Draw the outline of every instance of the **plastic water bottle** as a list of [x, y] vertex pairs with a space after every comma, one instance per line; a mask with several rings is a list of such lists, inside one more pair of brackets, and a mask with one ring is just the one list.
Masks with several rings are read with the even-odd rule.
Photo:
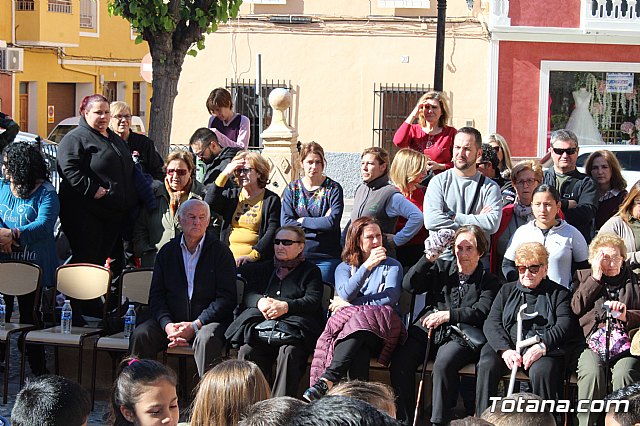
[[0, 294], [0, 328], [4, 328], [5, 327], [6, 319], [6, 305], [2, 294]]
[[71, 330], [72, 320], [72, 310], [70, 300], [66, 299], [64, 303], [61, 314], [61, 332], [64, 334], [70, 334]]
[[129, 306], [124, 318], [124, 338], [129, 339], [136, 325], [136, 313], [133, 305], [129, 305]]

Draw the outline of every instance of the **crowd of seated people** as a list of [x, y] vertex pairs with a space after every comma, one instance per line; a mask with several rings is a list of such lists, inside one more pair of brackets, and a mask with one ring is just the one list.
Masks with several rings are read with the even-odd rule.
[[[514, 367], [530, 376], [532, 392], [548, 399], [558, 398], [567, 372], [577, 372], [579, 396], [599, 399], [608, 393], [605, 375], [615, 391], [640, 378], [640, 363], [628, 351], [603, 360], [594, 338], [615, 312], [617, 329], [627, 333], [640, 324], [640, 297], [636, 279], [640, 234], [640, 183], [626, 193], [618, 164], [608, 151], [597, 151], [588, 159], [588, 175], [575, 169], [580, 144], [572, 131], [562, 130], [552, 133], [550, 155], [554, 165], [545, 172], [533, 159], [513, 164], [506, 140], [495, 133], [484, 146], [481, 133], [472, 127], [448, 127], [448, 105], [437, 91], [424, 96], [393, 139], [402, 148], [393, 160], [383, 148], [373, 147], [362, 151], [360, 165], [362, 183], [356, 190], [349, 225], [340, 230], [345, 198], [341, 184], [325, 175], [326, 160], [322, 146], [315, 141], [301, 146], [300, 167], [303, 175], [288, 186], [281, 197], [268, 189], [271, 164], [259, 153], [246, 150], [245, 118], [232, 112], [232, 102], [216, 88], [208, 102], [214, 130], [198, 129], [189, 142], [190, 150], [175, 150], [161, 163], [149, 140], [129, 131], [130, 107], [121, 103], [110, 105], [102, 95], [87, 96], [80, 105], [81, 124], [61, 141], [58, 152], [59, 194], [52, 188], [41, 152], [25, 143], [12, 143], [3, 151], [0, 196], [0, 260], [29, 260], [43, 267], [45, 288], [52, 287], [57, 260], [52, 227], [59, 216], [72, 250], [71, 262], [105, 263], [109, 257], [121, 261], [111, 266], [116, 276], [124, 265], [123, 241], [131, 240], [134, 255], [153, 270], [149, 301], [151, 316], [135, 328], [129, 344], [130, 363], [123, 371], [170, 348], [191, 346], [202, 383], [221, 361], [224, 346], [231, 342], [242, 362], [254, 361], [272, 397], [301, 397], [301, 384], [306, 400], [322, 399], [347, 378], [367, 381], [371, 357], [390, 369], [399, 420], [411, 421], [415, 405], [415, 373], [428, 346], [434, 362], [431, 423], [448, 423], [459, 387], [458, 369], [478, 362], [475, 404], [478, 416], [497, 393], [498, 381]], [[400, 316], [399, 301], [403, 289], [414, 294], [425, 293], [425, 308], [406, 326]], [[26, 346], [33, 374], [46, 374], [42, 352]], [[237, 310], [236, 275], [246, 280], [242, 310]], [[323, 283], [332, 286], [335, 295], [323, 313]], [[195, 159], [204, 160], [206, 185], [196, 179]], [[28, 319], [33, 300], [20, 296], [21, 317]], [[123, 419], [135, 418], [135, 407], [122, 403], [118, 411]], [[74, 301], [74, 321], [83, 314], [97, 309]], [[475, 344], [464, 331], [471, 327], [487, 341]], [[538, 344], [520, 350], [517, 341], [537, 336]], [[525, 315], [536, 313], [535, 319], [518, 326], [522, 305]], [[312, 355], [310, 383], [300, 384]], [[175, 388], [175, 378], [167, 372], [162, 380]], [[598, 417], [577, 416], [582, 426]], [[432, 344], [427, 346], [428, 330], [435, 331]], [[504, 185], [511, 187], [511, 199], [505, 198]]]

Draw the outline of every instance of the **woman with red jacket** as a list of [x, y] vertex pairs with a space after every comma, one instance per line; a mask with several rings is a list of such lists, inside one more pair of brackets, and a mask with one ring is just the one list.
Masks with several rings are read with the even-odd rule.
[[[422, 96], [411, 113], [394, 134], [393, 143], [400, 148], [410, 148], [423, 153], [427, 156], [427, 170], [435, 174], [453, 167], [452, 158], [453, 141], [456, 134], [456, 129], [447, 125], [450, 114], [447, 103], [441, 92], [431, 91]], [[418, 123], [412, 124], [417, 117]]]

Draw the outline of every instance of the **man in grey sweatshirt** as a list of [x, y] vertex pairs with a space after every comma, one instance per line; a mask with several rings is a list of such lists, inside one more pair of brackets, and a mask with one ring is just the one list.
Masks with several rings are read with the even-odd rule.
[[[485, 178], [476, 168], [476, 159], [482, 155], [482, 141], [480, 132], [473, 127], [464, 127], [459, 129], [455, 137], [453, 147], [453, 159], [454, 167], [435, 176], [428, 185], [424, 202], [424, 216], [425, 226], [430, 232], [442, 229], [456, 229], [463, 225], [478, 225], [484, 232], [489, 241], [490, 235], [496, 232], [500, 222], [502, 211], [502, 200], [499, 186], [493, 180]], [[453, 259], [453, 253], [449, 250], [443, 254], [442, 258], [449, 260]]]

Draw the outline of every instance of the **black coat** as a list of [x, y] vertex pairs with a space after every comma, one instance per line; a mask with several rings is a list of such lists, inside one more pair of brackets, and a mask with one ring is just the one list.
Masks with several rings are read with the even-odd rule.
[[499, 278], [492, 273], [484, 272], [480, 262], [468, 281], [468, 286], [458, 307], [452, 309], [452, 293], [458, 291], [459, 283], [457, 261], [446, 261], [439, 259], [434, 263], [429, 262], [423, 255], [418, 262], [406, 273], [403, 282], [403, 289], [415, 293], [426, 293], [425, 307], [417, 317], [421, 318], [425, 314], [433, 312], [435, 308], [441, 311], [450, 311], [450, 324], [465, 323], [481, 328], [491, 308], [492, 303], [499, 289]]
[[[274, 255], [273, 248], [273, 241], [276, 231], [280, 226], [281, 201], [279, 196], [265, 188], [259, 232], [259, 240], [253, 248], [260, 253], [260, 259], [263, 260], [271, 259]], [[210, 206], [212, 211], [221, 215], [223, 220], [219, 239], [229, 246], [229, 238], [231, 231], [231, 222], [239, 201], [239, 197], [241, 189], [237, 187], [219, 187], [214, 183], [207, 188], [207, 192], [205, 200]]]
[[164, 181], [165, 173], [163, 170], [164, 162], [160, 154], [156, 150], [153, 141], [144, 135], [130, 131], [127, 143], [132, 154], [136, 150], [139, 155], [140, 163], [144, 172], [152, 176], [156, 180]]
[[[79, 125], [64, 136], [57, 149], [57, 166], [61, 179], [59, 194], [61, 204], [65, 204], [65, 209], [72, 209], [89, 213], [108, 221], [124, 217], [127, 212], [137, 204], [138, 198], [133, 180], [134, 166], [128, 144], [108, 128], [108, 138], [89, 126], [81, 116]], [[99, 187], [109, 189], [108, 194], [97, 200], [93, 197]]]
[[248, 264], [243, 267], [242, 275], [247, 281], [244, 299], [245, 309], [226, 331], [225, 337], [237, 346], [250, 341], [252, 329], [256, 324], [265, 320], [262, 314], [257, 308], [258, 301], [266, 295], [275, 299], [287, 302], [289, 309], [280, 319], [299, 328], [304, 338], [304, 345], [309, 351], [313, 351], [318, 337], [323, 331], [325, 322], [323, 317], [321, 303], [323, 291], [323, 286], [321, 273], [318, 267], [309, 261], [304, 261], [293, 270], [281, 281], [274, 273], [274, 261], [267, 261], [256, 263]]
[[[207, 165], [202, 183], [206, 186], [214, 183], [217, 178], [232, 160], [238, 152], [243, 151], [242, 148], [236, 147], [224, 147], [218, 155], [214, 157], [211, 163]], [[233, 180], [229, 179], [226, 186], [236, 186]]]
[[528, 306], [525, 312], [530, 313], [535, 310], [539, 314], [536, 318], [523, 321], [523, 338], [529, 338], [536, 334], [540, 336], [547, 349], [547, 354], [563, 354], [569, 344], [573, 344], [577, 334], [583, 340], [577, 328], [577, 323], [571, 309], [571, 293], [564, 287], [545, 277], [535, 289], [529, 289], [521, 285], [519, 281], [504, 284], [498, 293], [483, 328], [484, 333], [490, 346], [497, 352], [515, 348], [515, 343], [517, 339], [517, 311], [526, 299]]
[[236, 277], [235, 261], [229, 248], [216, 239], [211, 232], [207, 231], [195, 272], [193, 294], [189, 300], [187, 281], [180, 243], [183, 235], [178, 235], [162, 247], [156, 257], [149, 297], [149, 305], [153, 316], [163, 329], [171, 322], [194, 321], [198, 319], [205, 325], [213, 322], [230, 323], [233, 318], [233, 311], [237, 304]]

